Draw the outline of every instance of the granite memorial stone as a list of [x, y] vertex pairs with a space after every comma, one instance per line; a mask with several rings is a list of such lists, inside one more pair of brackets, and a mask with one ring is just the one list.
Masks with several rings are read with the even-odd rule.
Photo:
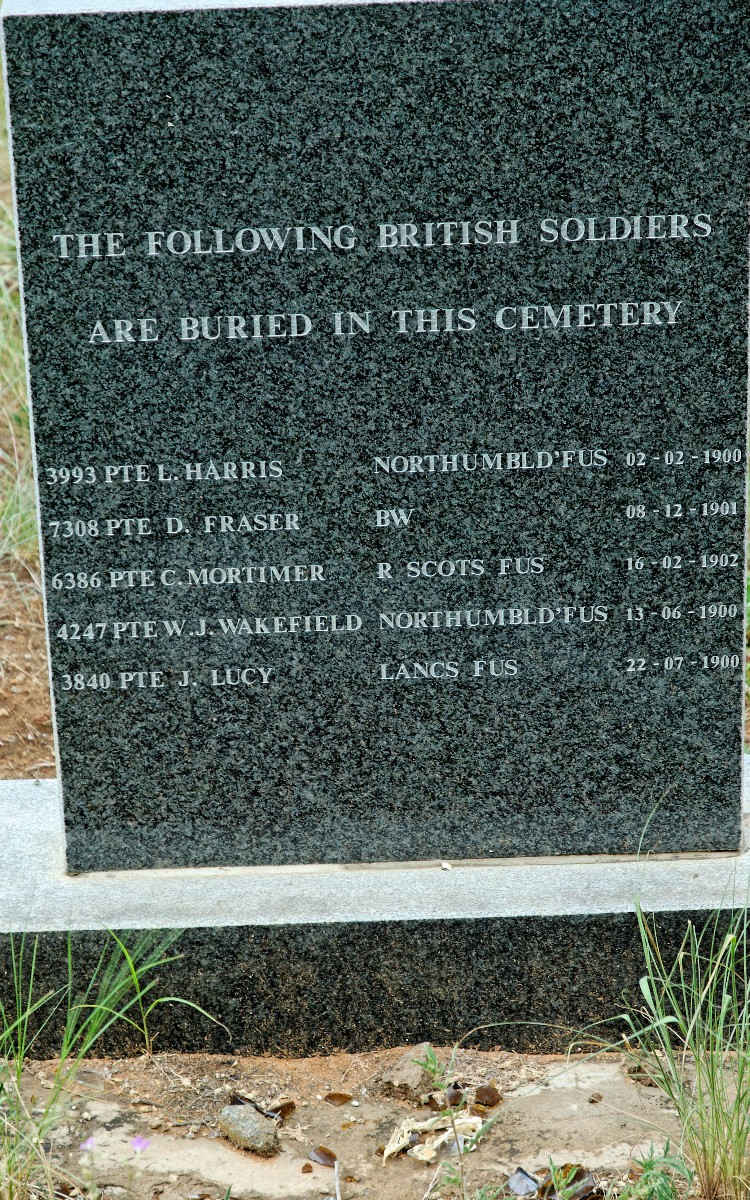
[[739, 79], [744, 69], [733, 0], [523, 6], [499, 0], [282, 6], [179, 4], [158, 13], [115, 4], [7, 5], [4, 25], [55, 713], [70, 870], [408, 860], [737, 849], [739, 837], [744, 590], [746, 261]]

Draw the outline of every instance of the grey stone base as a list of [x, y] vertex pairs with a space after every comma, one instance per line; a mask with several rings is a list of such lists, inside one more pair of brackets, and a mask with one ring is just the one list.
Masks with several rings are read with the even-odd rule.
[[444, 862], [439, 860], [394, 863], [310, 864], [286, 866], [122, 870], [68, 875], [65, 863], [65, 839], [59, 791], [55, 781], [0, 781], [0, 932], [121, 928], [127, 929], [340, 924], [370, 922], [539, 917], [632, 913], [637, 902], [650, 912], [723, 908], [750, 895], [750, 856], [746, 829], [741, 853], [626, 856], [589, 855]]

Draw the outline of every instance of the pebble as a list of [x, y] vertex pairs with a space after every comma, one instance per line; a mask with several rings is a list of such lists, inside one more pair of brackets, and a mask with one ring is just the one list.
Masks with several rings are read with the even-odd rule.
[[417, 1060], [423, 1061], [431, 1049], [430, 1043], [422, 1043], [407, 1050], [390, 1069], [384, 1072], [381, 1077], [381, 1086], [384, 1095], [418, 1102], [423, 1092], [428, 1090], [432, 1081], [429, 1072], [417, 1064]]
[[221, 1110], [218, 1120], [219, 1127], [224, 1135], [236, 1146], [266, 1157], [279, 1153], [280, 1145], [277, 1129], [277, 1121], [262, 1116], [252, 1105], [228, 1105]]

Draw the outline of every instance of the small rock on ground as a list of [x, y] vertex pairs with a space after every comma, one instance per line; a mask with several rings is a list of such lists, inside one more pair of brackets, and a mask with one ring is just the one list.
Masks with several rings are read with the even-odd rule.
[[419, 1066], [415, 1060], [424, 1060], [430, 1048], [430, 1043], [425, 1042], [411, 1048], [397, 1060], [395, 1064], [381, 1075], [381, 1091], [385, 1095], [418, 1102], [421, 1096], [431, 1090], [434, 1085], [431, 1076], [423, 1067]]
[[263, 1116], [249, 1104], [225, 1106], [220, 1112], [218, 1122], [221, 1132], [235, 1145], [242, 1149], [248, 1150], [265, 1157], [269, 1157], [279, 1152], [280, 1148], [276, 1122]]

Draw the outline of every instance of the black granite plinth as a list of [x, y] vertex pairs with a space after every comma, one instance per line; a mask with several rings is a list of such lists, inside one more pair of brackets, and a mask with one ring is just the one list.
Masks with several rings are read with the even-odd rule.
[[[734, 849], [738, 845], [744, 589], [746, 240], [744, 211], [747, 9], [732, 0], [611, 0], [591, 5], [450, 2], [7, 18], [5, 25], [53, 675], [70, 869]], [[448, 1006], [440, 1029], [457, 1031], [448, 935], [435, 929], [446, 977], [422, 964]], [[427, 1012], [403, 994], [393, 1037], [423, 1036]], [[483, 959], [485, 932], [465, 927], [465, 956]], [[230, 946], [267, 935], [224, 932], [216, 944]], [[326, 935], [330, 951], [356, 957], [337, 931]], [[375, 1005], [368, 1028], [375, 1039], [384, 1028]], [[340, 1000], [361, 1008], [361, 989]]]
[[[498, 1023], [472, 1037], [472, 1044], [542, 1052], [564, 1050], [596, 1022], [598, 1036], [615, 1038], [622, 1029], [615, 1020], [626, 1002], [638, 1002], [638, 981], [645, 969], [636, 917], [621, 914], [592, 917], [432, 921], [186, 930], [176, 945], [183, 957], [160, 972], [160, 992], [190, 998], [228, 1026], [230, 1035], [185, 1006], [159, 1006], [154, 1017], [159, 1050], [228, 1050], [297, 1056], [338, 1050], [361, 1051], [426, 1040], [440, 1044], [453, 1042], [477, 1026]], [[37, 979], [39, 992], [65, 983], [66, 935], [49, 932], [38, 936]], [[690, 919], [702, 929], [707, 913], [657, 913], [655, 926], [665, 963], [672, 962]], [[107, 936], [100, 931], [71, 934], [77, 982], [83, 986], [98, 960]], [[136, 1033], [122, 1025], [105, 1042], [111, 1053], [140, 1053], [143, 1048]], [[0, 989], [5, 1003], [12, 994], [8, 936], [0, 938]], [[32, 1045], [35, 1056], [54, 1055], [59, 1029], [50, 1025]]]

